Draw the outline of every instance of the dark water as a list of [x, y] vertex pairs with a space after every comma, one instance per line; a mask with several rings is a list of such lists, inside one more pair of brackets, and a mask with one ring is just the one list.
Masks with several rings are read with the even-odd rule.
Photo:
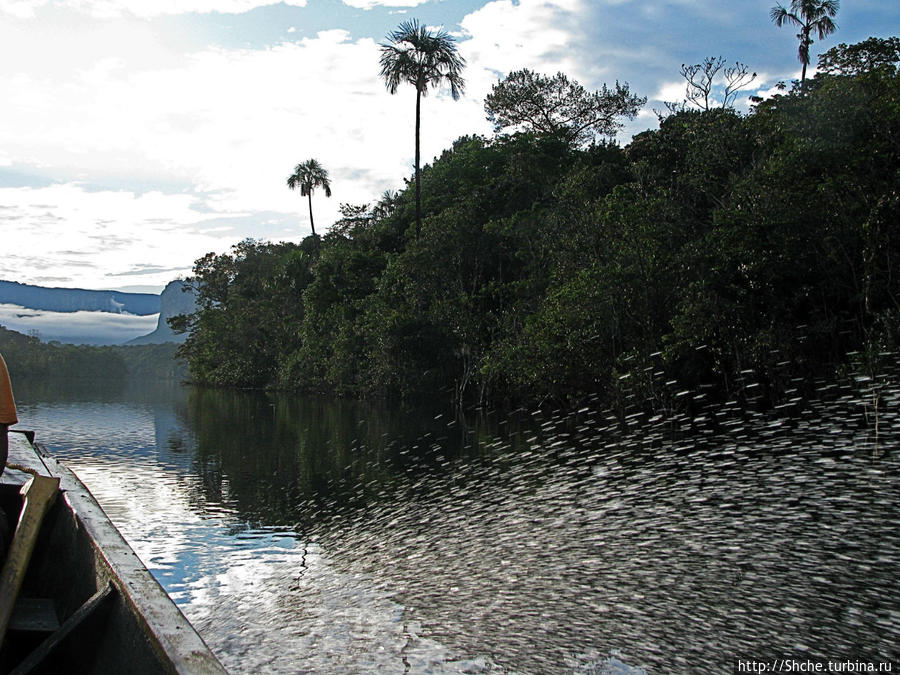
[[622, 419], [587, 407], [572, 415], [542, 410], [458, 415], [440, 405], [406, 407], [166, 387], [109, 391], [94, 385], [17, 386], [21, 423], [79, 474], [141, 557], [232, 673], [731, 673], [735, 657], [897, 660], [900, 641], [900, 522], [897, 454], [900, 447], [900, 388], [893, 381], [858, 378], [855, 383], [822, 391], [811, 400], [797, 398], [766, 414], [749, 412], [735, 402], [699, 407], [693, 419], [641, 413]]

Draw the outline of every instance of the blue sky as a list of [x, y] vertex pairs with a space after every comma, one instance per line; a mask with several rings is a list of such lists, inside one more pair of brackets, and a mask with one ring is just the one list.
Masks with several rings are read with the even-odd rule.
[[[590, 89], [624, 80], [649, 103], [618, 137], [625, 144], [633, 133], [657, 126], [653, 109], [684, 95], [679, 66], [714, 55], [745, 63], [759, 75], [746, 94], [766, 95], [778, 81], [799, 77], [795, 29], [774, 27], [768, 16], [772, 0], [297, 0], [275, 4], [253, 0], [0, 0], [0, 226], [5, 254], [0, 260], [0, 279], [52, 286], [157, 291], [172, 279], [188, 274], [194, 260], [209, 251], [224, 252], [244, 237], [297, 241], [310, 232], [305, 200], [284, 185], [295, 164], [316, 157], [331, 173], [333, 197], [313, 196], [319, 232], [335, 220], [339, 203], [369, 203], [387, 189], [399, 189], [412, 170], [414, 91], [407, 88], [389, 96], [378, 76], [378, 45], [404, 19], [415, 18], [454, 33], [468, 62], [466, 95], [456, 103], [444, 92], [428, 95], [423, 108], [423, 157], [427, 162], [463, 133], [491, 134], [482, 104], [493, 83], [510, 71], [525, 67], [550, 74], [561, 70]], [[812, 48], [814, 56], [838, 43], [900, 34], [898, 0], [844, 0], [837, 16], [838, 32]]]

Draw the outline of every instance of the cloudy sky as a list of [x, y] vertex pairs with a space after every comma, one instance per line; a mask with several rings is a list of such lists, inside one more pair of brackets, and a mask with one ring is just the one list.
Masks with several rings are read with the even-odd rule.
[[[298, 241], [310, 232], [305, 200], [284, 186], [296, 163], [316, 157], [331, 173], [333, 197], [313, 196], [319, 232], [335, 220], [339, 203], [369, 203], [387, 189], [399, 189], [412, 170], [414, 91], [407, 86], [391, 97], [378, 77], [379, 44], [398, 23], [411, 17], [453, 33], [468, 64], [466, 96], [455, 103], [445, 92], [429, 95], [423, 106], [423, 157], [427, 162], [462, 134], [490, 132], [482, 104], [493, 83], [510, 71], [525, 67], [550, 74], [561, 70], [591, 89], [620, 79], [649, 101], [643, 112], [618, 139], [624, 144], [634, 132], [657, 126], [653, 109], [683, 96], [680, 65], [719, 55], [745, 63], [759, 75], [749, 93], [768, 93], [776, 82], [799, 77], [795, 29], [774, 27], [767, 15], [775, 0], [291, 0], [275, 4], [262, 0], [0, 0], [0, 242], [0, 279], [51, 286], [152, 291], [189, 272], [194, 260], [209, 251], [224, 252], [243, 238]], [[898, 0], [845, 0], [837, 17], [839, 32], [812, 46], [814, 56], [836, 43], [900, 34]]]

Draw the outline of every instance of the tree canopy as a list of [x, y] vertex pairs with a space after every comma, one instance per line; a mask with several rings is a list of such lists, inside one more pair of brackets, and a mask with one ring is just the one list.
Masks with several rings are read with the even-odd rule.
[[786, 24], [796, 25], [799, 29], [797, 36], [799, 40], [798, 57], [802, 65], [801, 86], [805, 84], [807, 67], [810, 63], [810, 47], [813, 43], [812, 35], [816, 34], [820, 40], [834, 32], [837, 26], [833, 20], [839, 8], [839, 0], [791, 0], [790, 10], [777, 3], [770, 11], [770, 18], [779, 28]]
[[896, 75], [900, 64], [900, 38], [896, 37], [883, 38], [871, 37], [864, 41], [853, 45], [842, 43], [820, 55], [818, 63], [818, 72], [824, 75], [859, 75], [879, 70], [889, 76]]
[[372, 205], [343, 205], [341, 218], [321, 240], [276, 244], [246, 241], [227, 253], [198, 259], [192, 281], [201, 289], [199, 310], [183, 323], [194, 327], [182, 350], [197, 381], [220, 385], [272, 387], [362, 395], [445, 396], [459, 400], [551, 400], [573, 404], [592, 396], [613, 403], [633, 394], [650, 405], [681, 406], [678, 391], [701, 386], [705, 396], [774, 401], [807, 382], [833, 374], [855, 359], [877, 364], [900, 345], [900, 228], [900, 105], [900, 77], [891, 63], [892, 40], [829, 50], [827, 68], [804, 87], [761, 101], [746, 115], [723, 107], [677, 111], [623, 147], [607, 142], [575, 147], [564, 137], [535, 130], [493, 137], [462, 136], [421, 172], [423, 231], [417, 240], [404, 235], [416, 220], [413, 187], [383, 195]]
[[405, 83], [414, 87], [421, 96], [427, 95], [428, 89], [448, 85], [454, 101], [458, 99], [464, 91], [464, 79], [461, 74], [466, 62], [458, 53], [453, 36], [443, 30], [433, 32], [414, 19], [402, 23], [388, 35], [388, 42], [381, 45], [380, 72], [390, 94], [396, 93], [400, 84]]
[[416, 195], [416, 237], [421, 234], [420, 139], [421, 117], [421, 98], [427, 95], [429, 88], [439, 88], [444, 85], [449, 86], [452, 99], [457, 100], [463, 94], [465, 83], [462, 74], [465, 64], [464, 58], [458, 54], [454, 37], [442, 29], [433, 33], [415, 19], [400, 24], [397, 29], [388, 35], [388, 42], [381, 45], [380, 73], [390, 94], [395, 94], [403, 82], [412, 85], [416, 91], [415, 138], [415, 155], [414, 160]]
[[55, 379], [64, 379], [72, 381], [102, 381], [124, 385], [127, 381], [146, 382], [155, 380], [181, 382], [187, 377], [187, 366], [183, 361], [174, 359], [178, 345], [171, 343], [136, 345], [98, 346], [66, 344], [57, 342], [43, 342], [37, 337], [24, 335], [0, 326], [0, 351], [7, 362], [13, 383], [27, 379], [34, 383], [45, 383], [48, 388], [53, 389]]
[[312, 195], [315, 189], [320, 188], [324, 190], [326, 197], [331, 197], [331, 186], [328, 173], [316, 159], [309, 159], [295, 167], [294, 171], [287, 179], [287, 187], [292, 190], [299, 188], [301, 196], [308, 197], [311, 232], [315, 235], [314, 221], [312, 207]]
[[525, 69], [511, 73], [503, 80], [494, 85], [486, 99], [484, 107], [488, 120], [493, 123], [495, 131], [518, 128], [553, 136], [573, 147], [583, 145], [598, 136], [613, 136], [621, 127], [621, 118], [633, 119], [646, 100], [631, 93], [627, 83], [621, 84], [617, 81], [614, 88], [610, 89], [605, 84], [599, 91], [589, 92], [577, 82], [560, 73], [550, 77]]

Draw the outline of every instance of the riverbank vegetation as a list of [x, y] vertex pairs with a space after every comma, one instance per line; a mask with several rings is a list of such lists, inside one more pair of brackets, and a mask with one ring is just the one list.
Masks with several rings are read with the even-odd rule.
[[175, 355], [178, 346], [174, 343], [122, 346], [99, 346], [64, 344], [57, 342], [44, 343], [39, 338], [12, 331], [0, 326], [0, 351], [7, 363], [13, 382], [54, 380], [58, 378], [113, 381], [139, 380], [144, 381], [163, 380], [181, 382], [188, 376], [186, 363]]
[[638, 134], [628, 145], [572, 143], [567, 136], [538, 129], [494, 137], [464, 136], [421, 172], [421, 232], [417, 235], [415, 187], [384, 194], [375, 204], [341, 205], [342, 218], [322, 237], [311, 236], [299, 244], [244, 241], [225, 254], [209, 254], [197, 262], [191, 280], [201, 297], [198, 312], [173, 323], [192, 332], [181, 350], [196, 381], [214, 385], [411, 396], [441, 392], [460, 400], [550, 399], [575, 403], [586, 397], [616, 400], [626, 388], [644, 399], [677, 395], [681, 389], [702, 387], [712, 395], [739, 396], [750, 380], [776, 396], [797, 379], [832, 375], [845, 364], [896, 349], [900, 321], [900, 40], [873, 38], [857, 45], [840, 45], [822, 56], [815, 78], [756, 104], [747, 115], [728, 108], [682, 109], [661, 118], [659, 129]]

